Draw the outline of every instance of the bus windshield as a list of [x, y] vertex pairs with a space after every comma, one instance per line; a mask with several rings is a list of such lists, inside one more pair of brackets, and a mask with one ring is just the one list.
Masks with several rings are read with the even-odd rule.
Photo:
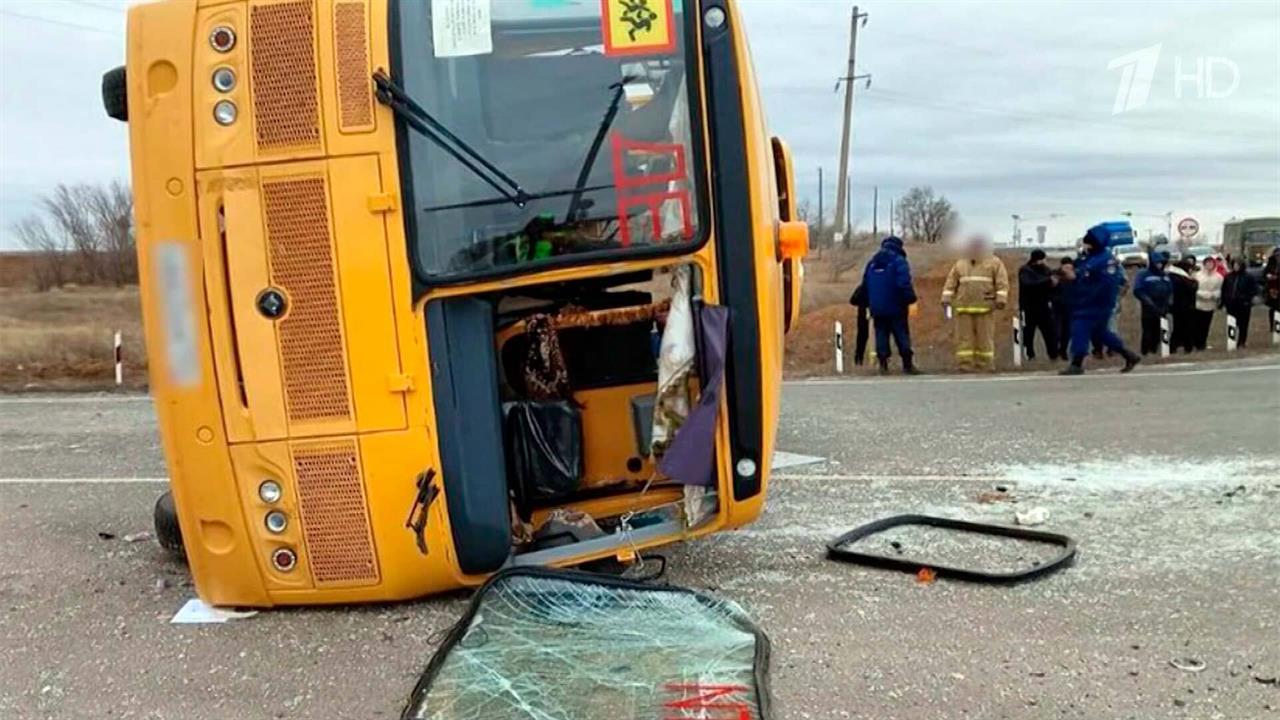
[[688, 251], [703, 237], [700, 207], [704, 209], [698, 124], [690, 100], [684, 14], [663, 1], [566, 4], [527, 0], [489, 4], [439, 0], [399, 3], [399, 65], [395, 78], [405, 95], [466, 148], [462, 158], [430, 133], [406, 131], [402, 137], [402, 178], [409, 220], [410, 248], [418, 276], [428, 283], [522, 273], [553, 265]]

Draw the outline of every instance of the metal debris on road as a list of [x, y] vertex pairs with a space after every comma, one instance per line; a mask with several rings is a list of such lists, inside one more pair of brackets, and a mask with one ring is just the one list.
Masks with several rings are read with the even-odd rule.
[[1203, 661], [1193, 658], [1175, 658], [1170, 661], [1170, 665], [1185, 672], [1196, 673], [1204, 671], [1207, 666]]

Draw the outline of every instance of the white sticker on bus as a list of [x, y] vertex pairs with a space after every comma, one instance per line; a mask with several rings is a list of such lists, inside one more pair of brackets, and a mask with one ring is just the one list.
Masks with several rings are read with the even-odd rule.
[[156, 283], [164, 329], [164, 343], [169, 374], [171, 382], [178, 387], [192, 387], [199, 383], [200, 371], [189, 260], [185, 246], [177, 241], [163, 241], [156, 243], [154, 251]]
[[432, 37], [435, 57], [456, 57], [493, 53], [491, 19], [491, 0], [431, 0]]

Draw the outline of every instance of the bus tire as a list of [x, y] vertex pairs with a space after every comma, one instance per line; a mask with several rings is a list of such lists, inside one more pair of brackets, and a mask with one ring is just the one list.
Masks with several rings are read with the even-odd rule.
[[104, 73], [102, 80], [102, 95], [104, 107], [108, 116], [114, 119], [124, 122], [128, 122], [128, 98], [126, 76], [126, 69], [123, 65]]
[[185, 552], [176, 509], [171, 493], [167, 491], [157, 499], [154, 508], [154, 524], [157, 540], [161, 547], [179, 560], [185, 560]]

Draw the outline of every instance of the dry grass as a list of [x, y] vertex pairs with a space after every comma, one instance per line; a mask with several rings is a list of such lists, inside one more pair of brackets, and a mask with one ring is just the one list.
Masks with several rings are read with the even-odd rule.
[[113, 333], [120, 329], [123, 337], [126, 384], [136, 387], [146, 384], [146, 362], [137, 288], [71, 288], [41, 292], [9, 287], [0, 289], [0, 389], [25, 389], [108, 385], [114, 383]]

